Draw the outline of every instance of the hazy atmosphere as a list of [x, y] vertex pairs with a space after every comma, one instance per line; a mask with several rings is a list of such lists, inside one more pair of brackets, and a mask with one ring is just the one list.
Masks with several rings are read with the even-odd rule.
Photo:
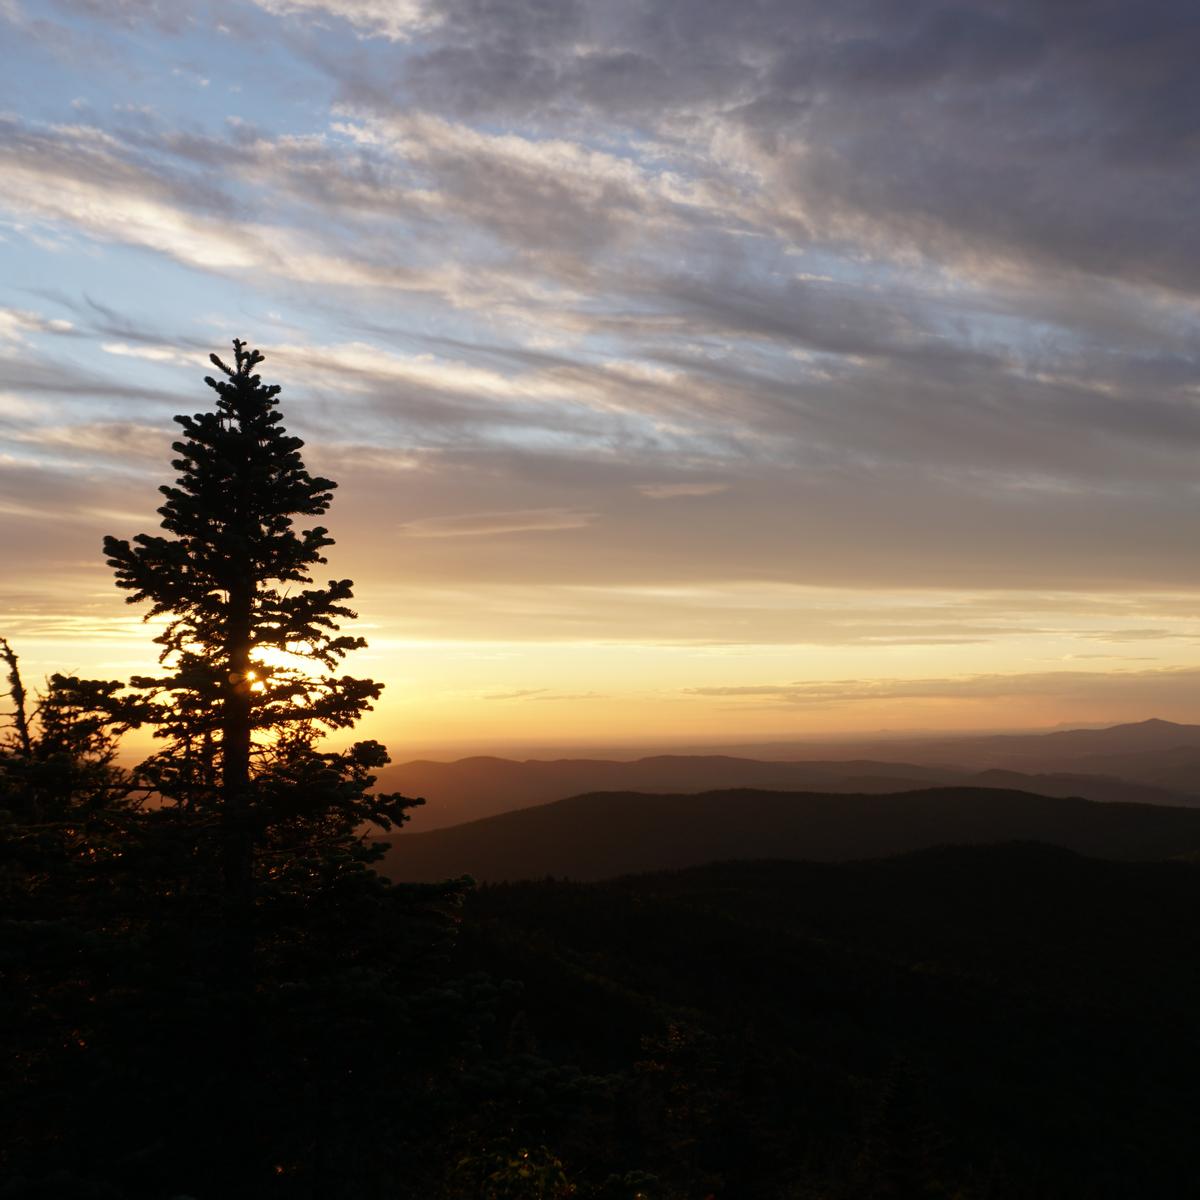
[[781, 3], [294, 0], [201, 3], [2, 0], [6, 66], [0, 84], [0, 498], [6, 566], [0, 605], [32, 679], [53, 668], [122, 675], [146, 663], [145, 632], [111, 587], [96, 548], [102, 532], [134, 533], [165, 478], [172, 413], [201, 407], [206, 354], [240, 335], [262, 348], [314, 467], [338, 479], [333, 570], [355, 577], [372, 670], [389, 688], [369, 725], [402, 755], [448, 746], [764, 738], [836, 731], [1025, 727], [1195, 715], [1200, 653], [1195, 544], [1197, 409], [1197, 28], [1187, 5]]

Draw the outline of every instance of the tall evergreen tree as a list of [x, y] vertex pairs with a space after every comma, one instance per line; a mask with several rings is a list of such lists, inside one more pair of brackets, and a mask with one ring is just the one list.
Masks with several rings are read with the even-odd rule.
[[[131, 603], [151, 602], [147, 617], [166, 616], [169, 622], [157, 640], [167, 675], [133, 680], [160, 700], [153, 719], [166, 746], [145, 768], [164, 798], [193, 810], [219, 813], [222, 832], [224, 877], [228, 898], [246, 905], [253, 892], [255, 853], [279, 821], [253, 783], [278, 768], [281, 756], [310, 759], [319, 729], [350, 728], [382, 690], [377, 682], [334, 673], [339, 660], [366, 641], [339, 633], [339, 622], [357, 616], [345, 603], [353, 596], [351, 580], [330, 580], [326, 586], [313, 586], [312, 569], [327, 562], [322, 552], [333, 542], [324, 526], [296, 530], [295, 519], [321, 517], [328, 509], [336, 483], [308, 473], [300, 453], [303, 442], [284, 431], [278, 406], [279, 385], [264, 385], [254, 370], [264, 357], [235, 339], [233, 367], [211, 355], [222, 376], [204, 380], [218, 394], [215, 411], [175, 418], [185, 436], [173, 444], [177, 482], [159, 489], [167, 499], [159, 511], [166, 536], [142, 534], [129, 541], [106, 537], [103, 549]], [[385, 830], [401, 822], [412, 802], [393, 795], [370, 795], [363, 787], [338, 790], [326, 798], [345, 818], [336, 823], [342, 836], [369, 821]], [[359, 743], [347, 757], [322, 759], [326, 768], [348, 773], [386, 761], [377, 743]]]
[[[148, 617], [163, 617], [159, 675], [132, 680], [146, 698], [146, 717], [163, 745], [137, 772], [161, 803], [147, 814], [157, 821], [158, 896], [193, 949], [187, 962], [171, 964], [173, 995], [150, 1005], [183, 1004], [192, 1016], [163, 1035], [191, 1065], [189, 1100], [196, 1122], [179, 1122], [163, 1137], [193, 1164], [180, 1176], [222, 1194], [352, 1194], [349, 1147], [365, 1135], [399, 1144], [424, 1081], [460, 1035], [474, 1004], [438, 983], [461, 881], [434, 888], [392, 887], [369, 867], [384, 849], [364, 831], [397, 827], [416, 800], [370, 790], [387, 753], [372, 740], [333, 753], [319, 748], [325, 731], [350, 728], [382, 690], [380, 684], [339, 673], [340, 662], [364, 640], [340, 633], [339, 624], [353, 618], [351, 580], [312, 580], [332, 539], [316, 520], [328, 510], [335, 484], [306, 470], [299, 440], [283, 429], [276, 387], [254, 373], [264, 356], [235, 339], [232, 365], [212, 356], [220, 375], [205, 380], [216, 393], [215, 410], [176, 418], [184, 434], [174, 445], [176, 482], [162, 488], [161, 534], [105, 539], [104, 551], [131, 603], [148, 603]], [[163, 938], [164, 956], [180, 939]]]
[[[9, 680], [10, 729], [0, 735], [0, 969], [0, 1050], [18, 1067], [0, 1093], [19, 1114], [0, 1149], [0, 1191], [6, 1196], [99, 1196], [146, 1200], [171, 1195], [289, 1200], [427, 1193], [444, 1173], [440, 1142], [472, 1107], [463, 1099], [498, 992], [486, 977], [456, 977], [448, 967], [464, 884], [394, 886], [370, 867], [384, 849], [367, 831], [397, 827], [416, 800], [372, 791], [385, 748], [370, 740], [329, 752], [319, 746], [324, 731], [349, 728], [379, 694], [380, 684], [340, 673], [341, 659], [364, 642], [338, 630], [353, 615], [349, 580], [312, 581], [331, 539], [316, 519], [329, 507], [334, 483], [310, 474], [278, 415], [278, 391], [254, 374], [263, 356], [235, 340], [232, 367], [217, 359], [215, 411], [180, 417], [175, 484], [163, 488], [162, 534], [104, 541], [119, 584], [164, 622], [158, 676], [135, 679], [132, 697], [117, 683], [56, 676], [30, 706], [12, 649], [0, 642]], [[162, 747], [132, 772], [115, 764], [117, 738], [124, 729], [152, 725]]]

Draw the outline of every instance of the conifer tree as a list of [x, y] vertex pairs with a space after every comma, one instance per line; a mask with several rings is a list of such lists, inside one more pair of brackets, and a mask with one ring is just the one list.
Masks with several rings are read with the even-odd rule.
[[[232, 366], [215, 357], [214, 410], [179, 418], [175, 484], [163, 488], [162, 533], [104, 542], [119, 585], [164, 622], [158, 676], [135, 679], [132, 697], [117, 683], [56, 676], [30, 706], [13, 652], [4, 642], [11, 730], [0, 734], [0, 883], [10, 987], [0, 990], [0, 1049], [19, 1066], [0, 1099], [19, 1100], [21, 1115], [0, 1158], [39, 1194], [113, 1195], [140, 1200], [172, 1195], [383, 1199], [440, 1174], [436, 1134], [460, 1111], [464, 1056], [475, 1056], [497, 992], [487, 978], [457, 977], [448, 967], [465, 881], [396, 886], [370, 868], [385, 848], [363, 832], [397, 827], [416, 800], [371, 791], [385, 748], [369, 740], [332, 753], [319, 746], [324, 731], [350, 728], [382, 688], [340, 672], [341, 660], [364, 642], [338, 629], [352, 617], [350, 580], [313, 581], [331, 540], [322, 524], [335, 484], [310, 474], [278, 411], [278, 391], [254, 373], [263, 356], [235, 340]], [[119, 733], [148, 723], [162, 747], [132, 772], [114, 762]]]
[[284, 431], [278, 406], [279, 385], [265, 385], [254, 371], [264, 356], [235, 339], [233, 366], [212, 355], [221, 377], [204, 379], [217, 395], [215, 411], [176, 417], [184, 436], [173, 444], [177, 483], [160, 488], [167, 500], [159, 510], [165, 535], [140, 535], [129, 541], [106, 537], [104, 551], [131, 603], [150, 602], [149, 617], [166, 616], [169, 623], [157, 639], [167, 675], [133, 680], [157, 698], [153, 720], [166, 747], [144, 766], [147, 777], [166, 799], [195, 812], [219, 815], [226, 898], [244, 907], [252, 901], [256, 854], [296, 816], [273, 805], [269, 779], [306, 772], [313, 776], [305, 796], [307, 824], [353, 848], [359, 862], [372, 857], [356, 833], [367, 822], [386, 830], [402, 822], [412, 802], [395, 795], [371, 795], [369, 769], [387, 761], [378, 743], [359, 743], [344, 755], [319, 755], [314, 747], [320, 731], [351, 727], [382, 690], [378, 683], [335, 673], [343, 656], [366, 642], [339, 632], [339, 621], [351, 619], [352, 582], [341, 578], [316, 587], [311, 574], [332, 541], [323, 525], [295, 529], [296, 519], [321, 517], [328, 509], [336, 483], [308, 473], [300, 453], [303, 442]]
[[[10, 1115], [0, 1152], [0, 1179], [11, 1168], [36, 1169], [42, 1162], [56, 1167], [51, 1193], [69, 1195], [72, 1177], [59, 1147], [90, 1147], [90, 1135], [112, 1144], [112, 1128], [94, 1106], [97, 1092], [112, 1098], [131, 1074], [132, 1053], [119, 1065], [113, 1062], [112, 1049], [148, 1041], [148, 1025], [130, 1003], [130, 990], [116, 983], [134, 979], [149, 960], [140, 868], [147, 860], [147, 831], [135, 779], [115, 761], [121, 735], [142, 718], [139, 699], [125, 695], [122, 683], [53, 674], [39, 691], [26, 691], [15, 651], [0, 637], [8, 682], [0, 738], [0, 967], [0, 1055], [7, 1067], [0, 1075], [0, 1108]], [[165, 914], [156, 906], [157, 925]]]
[[[193, 943], [211, 948], [211, 966], [194, 956], [193, 978], [212, 1053], [195, 1091], [197, 1109], [213, 1116], [209, 1134], [224, 1150], [210, 1161], [221, 1194], [259, 1186], [275, 1169], [318, 1177], [346, 1167], [339, 1149], [361, 1134], [367, 1112], [394, 1132], [398, 1108], [377, 1098], [421, 1058], [411, 1050], [423, 990], [438, 973], [462, 881], [428, 888], [393, 887], [369, 868], [385, 848], [363, 830], [396, 828], [418, 800], [372, 792], [375, 769], [388, 762], [384, 747], [369, 740], [332, 753], [318, 746], [325, 731], [350, 728], [381, 692], [381, 684], [340, 673], [341, 660], [364, 639], [340, 633], [340, 622], [353, 619], [351, 580], [313, 581], [332, 540], [321, 523], [336, 485], [305, 468], [301, 440], [285, 432], [278, 407], [279, 386], [264, 384], [255, 369], [264, 357], [236, 339], [232, 364], [211, 356], [220, 374], [205, 381], [217, 393], [214, 410], [176, 418], [183, 435], [174, 443], [176, 482], [162, 488], [161, 533], [105, 539], [104, 552], [130, 602], [148, 604], [147, 616], [167, 618], [159, 642], [161, 674], [131, 681], [146, 697], [146, 715], [163, 747], [138, 769], [139, 778], [160, 798], [161, 860], [181, 863], [182, 887], [165, 880], [161, 891], [188, 922]], [[438, 1019], [426, 1013], [425, 1045], [436, 1047]], [[403, 1065], [394, 1056], [401, 1039], [410, 1047]]]
[[22, 824], [59, 822], [129, 806], [135, 787], [131, 775], [115, 763], [120, 736], [142, 722], [143, 707], [137, 698], [123, 695], [124, 685], [117, 681], [90, 680], [54, 673], [46, 682], [45, 689], [30, 700], [21, 676], [17, 655], [6, 639], [0, 637], [0, 656], [7, 668], [8, 690], [5, 695], [11, 707], [0, 720], [7, 733], [0, 735], [0, 809]]

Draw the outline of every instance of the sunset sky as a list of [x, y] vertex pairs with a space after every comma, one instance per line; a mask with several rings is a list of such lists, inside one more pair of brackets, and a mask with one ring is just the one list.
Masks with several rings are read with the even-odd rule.
[[1200, 25], [1190, 3], [636, 0], [0, 0], [0, 625], [34, 681], [54, 669], [121, 678], [152, 662], [151, 633], [112, 585], [99, 541], [154, 530], [157, 486], [168, 479], [173, 414], [209, 407], [207, 355], [239, 335], [263, 350], [290, 429], [306, 439], [309, 467], [337, 480], [330, 573], [354, 578], [367, 650], [348, 666], [387, 682], [385, 700], [361, 728], [402, 758], [485, 749], [740, 742], [845, 731], [1030, 728], [1160, 717], [1200, 721]]

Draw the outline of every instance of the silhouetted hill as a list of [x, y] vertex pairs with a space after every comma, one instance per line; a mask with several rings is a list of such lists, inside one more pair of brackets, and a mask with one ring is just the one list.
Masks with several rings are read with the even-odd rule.
[[[1044, 774], [1030, 775], [1009, 770], [1003, 775], [980, 774], [975, 768], [858, 758], [838, 760], [773, 761], [718, 755], [660, 755], [629, 761], [597, 759], [513, 760], [496, 757], [473, 757], [451, 762], [417, 760], [381, 771], [380, 788], [428, 798], [429, 805], [415, 811], [410, 829], [424, 832], [593, 791], [641, 791], [689, 793], [726, 788], [750, 788], [763, 790], [884, 793], [908, 790], [921, 785], [1004, 787], [1059, 796], [1075, 795], [1094, 800], [1200, 806], [1200, 781], [1180, 787], [1138, 774], [1128, 783], [1113, 777], [1121, 773], [1110, 764], [1092, 777], [1073, 770], [1067, 774], [1054, 772], [1054, 765], [1063, 755], [1041, 756], [1049, 765]], [[1179, 771], [1166, 777], [1179, 780], [1192, 778]], [[1116, 745], [1123, 741], [1119, 735], [1107, 744]], [[1071, 731], [1089, 734], [1115, 731]]]
[[[1158, 719], [1119, 725], [1103, 729], [1081, 729], [1029, 735], [998, 735], [949, 740], [936, 743], [937, 755], [954, 754], [954, 761], [973, 766], [995, 766], [1024, 771], [1044, 771], [1081, 770], [1091, 773], [1092, 767], [1079, 765], [1123, 755], [1151, 756], [1173, 751], [1180, 747], [1200, 747], [1200, 725], [1184, 725]], [[923, 754], [918, 761], [928, 761]], [[911, 743], [907, 749], [920, 743]]]
[[956, 779], [955, 785], [1010, 789], [1033, 792], [1037, 794], [1062, 797], [1075, 796], [1094, 801], [1159, 805], [1178, 807], [1200, 807], [1200, 796], [1119, 777], [1115, 774], [1029, 774], [995, 768]]
[[383, 870], [395, 879], [435, 880], [468, 872], [481, 880], [526, 879], [551, 875], [587, 880], [634, 872], [679, 868], [725, 859], [786, 858], [833, 861], [887, 856], [941, 844], [991, 843], [1014, 840], [1043, 841], [1102, 858], [1137, 860], [1160, 859], [1200, 852], [1200, 811], [1147, 805], [1097, 803], [1075, 797], [1046, 797], [1019, 791], [976, 788], [938, 788], [883, 795], [766, 792], [742, 789], [679, 795], [635, 793], [593, 793], [427, 833], [403, 833], [394, 837]]
[[1162, 788], [1183, 792], [1200, 792], [1200, 746], [1183, 744], [1167, 749], [1092, 756], [1080, 761], [1087, 769]]
[[942, 768], [865, 760], [830, 762], [775, 762], [706, 755], [683, 756], [663, 755], [628, 761], [597, 759], [530, 760], [518, 761], [495, 757], [472, 757], [447, 763], [419, 760], [385, 769], [380, 775], [380, 789], [427, 797], [429, 806], [414, 813], [412, 828], [426, 830], [460, 823], [593, 791], [619, 791], [692, 792], [731, 787], [789, 790], [809, 789], [890, 792], [922, 784], [952, 782], [952, 773]]
[[1155, 752], [1178, 746], [1200, 746], [1200, 725], [1182, 724], [1155, 718], [1096, 729], [1072, 729], [1030, 733], [889, 735], [711, 745], [705, 753], [769, 761], [840, 760], [862, 758], [978, 770], [992, 767], [1044, 771], [1079, 770], [1078, 760], [1091, 755]]

